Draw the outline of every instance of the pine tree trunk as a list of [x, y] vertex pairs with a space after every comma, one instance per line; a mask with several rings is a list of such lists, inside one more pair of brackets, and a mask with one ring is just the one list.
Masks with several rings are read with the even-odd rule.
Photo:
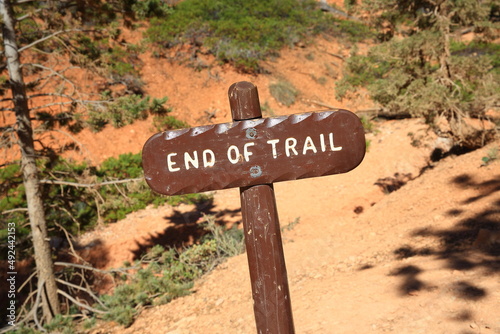
[[50, 321], [55, 315], [60, 313], [60, 306], [57, 294], [57, 287], [54, 274], [51, 250], [48, 240], [47, 229], [40, 189], [33, 138], [33, 133], [24, 81], [21, 70], [15, 30], [15, 20], [11, 5], [9, 0], [0, 0], [0, 10], [4, 48], [10, 79], [9, 83], [11, 88], [16, 118], [16, 131], [22, 156], [22, 162], [23, 180], [27, 199], [30, 224], [34, 249], [34, 254], [38, 277], [38, 287], [43, 289], [42, 298], [44, 316], [46, 321]]

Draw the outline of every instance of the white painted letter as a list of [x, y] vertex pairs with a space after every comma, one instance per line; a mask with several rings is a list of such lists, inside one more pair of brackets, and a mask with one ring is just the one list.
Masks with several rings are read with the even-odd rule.
[[324, 134], [320, 134], [320, 143], [322, 152], [325, 152], [326, 150], [326, 146], [325, 141]]
[[342, 147], [336, 147], [334, 146], [333, 133], [329, 133], [329, 139], [330, 143], [331, 151], [338, 151], [342, 150]]
[[177, 164], [171, 160], [173, 156], [175, 156], [178, 154], [176, 153], [171, 153], [167, 155], [167, 162], [168, 170], [171, 172], [179, 171], [180, 169], [181, 168], [175, 167], [173, 166]]
[[198, 158], [197, 151], [194, 151], [193, 153], [193, 157], [190, 156], [188, 152], [185, 152], [184, 155], [185, 164], [186, 170], [189, 170], [189, 162], [195, 168], [199, 168], [199, 162]]
[[243, 154], [246, 162], [247, 161], [248, 163], [249, 159], [249, 156], [253, 155], [253, 153], [248, 151], [248, 147], [253, 146], [256, 144], [253, 142], [249, 142], [244, 145], [244, 152]]
[[295, 138], [291, 137], [285, 140], [285, 146], [286, 156], [289, 157], [291, 156], [290, 151], [294, 151], [292, 152], [296, 155], [298, 155], [298, 153], [295, 148], [297, 141]]
[[308, 150], [312, 150], [315, 153], [317, 153], [317, 150], [310, 136], [307, 136], [304, 144], [303, 151], [303, 155], [305, 155]]
[[[215, 164], [215, 155], [213, 151], [209, 149], [207, 149], [203, 151], [203, 166], [206, 167], [213, 167]], [[210, 155], [210, 161], [208, 158]]]
[[271, 140], [268, 140], [267, 143], [272, 145], [272, 150], [273, 158], [275, 159], [277, 158], [277, 154], [276, 145], [279, 141], [279, 139], [275, 139]]
[[[227, 155], [227, 156], [229, 160], [232, 164], [236, 164], [239, 160], [239, 157], [240, 155], [238, 147], [234, 145], [232, 145], [228, 148]], [[232, 156], [231, 151], [234, 151], [234, 159]]]

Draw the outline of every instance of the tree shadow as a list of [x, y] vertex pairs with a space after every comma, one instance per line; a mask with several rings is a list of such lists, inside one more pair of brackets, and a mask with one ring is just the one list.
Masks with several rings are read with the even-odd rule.
[[406, 266], [402, 266], [396, 269], [390, 273], [390, 276], [402, 276], [403, 278], [402, 282], [399, 287], [400, 293], [403, 295], [410, 295], [423, 289], [427, 287], [423, 281], [418, 278], [418, 275], [423, 272], [419, 267], [412, 265], [408, 265]]
[[[431, 238], [437, 246], [416, 247], [405, 245], [393, 251], [394, 255], [400, 260], [416, 256], [431, 256], [445, 261], [446, 267], [452, 270], [469, 271], [476, 269], [481, 269], [483, 275], [497, 275], [500, 271], [500, 244], [492, 242], [476, 245], [478, 235], [481, 230], [494, 231], [500, 231], [500, 200], [493, 201], [482, 211], [472, 216], [466, 216], [467, 212], [462, 206], [490, 197], [500, 191], [500, 175], [484, 182], [475, 182], [474, 177], [465, 173], [456, 177], [451, 181], [460, 189], [475, 189], [477, 194], [462, 201], [459, 207], [449, 209], [443, 214], [459, 219], [452, 228], [440, 229], [436, 227], [418, 228], [411, 233], [411, 237], [420, 237]], [[395, 269], [390, 275], [395, 276], [403, 276], [403, 282], [399, 288], [400, 294], [405, 295], [413, 291], [418, 291], [429, 287], [417, 278], [423, 269], [412, 265], [406, 265]], [[458, 281], [451, 286], [451, 290], [455, 297], [466, 300], [476, 301], [486, 297], [489, 291], [467, 281]]]
[[[73, 246], [78, 255], [85, 261], [91, 264], [94, 268], [101, 269], [106, 268], [111, 259], [107, 246], [103, 243], [101, 239], [97, 238], [85, 244], [81, 244], [74, 242]], [[68, 262], [78, 262], [70, 252], [67, 248], [65, 252], [61, 252], [58, 256], [59, 261]]]
[[[150, 233], [147, 240], [140, 243], [136, 241], [136, 250], [132, 251], [134, 260], [138, 259], [142, 256], [152, 247], [156, 245], [160, 245], [167, 249], [172, 248], [180, 249], [197, 242], [208, 232], [202, 223], [204, 215], [209, 215], [214, 217], [215, 223], [222, 226], [226, 226], [231, 224], [235, 217], [239, 216], [241, 209], [229, 210], [215, 211], [215, 206], [213, 202], [213, 197], [203, 202], [196, 203], [194, 208], [190, 211], [186, 212], [182, 212], [178, 210], [174, 210], [173, 214], [169, 216], [165, 216], [164, 219], [172, 224], [166, 228], [160, 233], [154, 235]], [[242, 222], [239, 218], [236, 224]]]

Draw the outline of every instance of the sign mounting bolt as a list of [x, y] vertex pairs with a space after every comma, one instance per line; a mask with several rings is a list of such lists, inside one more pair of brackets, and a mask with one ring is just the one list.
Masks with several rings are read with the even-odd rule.
[[250, 168], [250, 176], [254, 178], [258, 177], [262, 175], [262, 171], [260, 166], [254, 166]]
[[255, 139], [257, 136], [257, 130], [254, 128], [248, 128], [246, 131], [246, 137], [249, 139]]

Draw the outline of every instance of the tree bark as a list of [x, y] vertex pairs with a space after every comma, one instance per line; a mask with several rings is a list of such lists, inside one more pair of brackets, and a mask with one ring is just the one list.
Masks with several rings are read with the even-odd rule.
[[4, 48], [10, 80], [10, 84], [16, 117], [16, 131], [22, 156], [21, 164], [23, 173], [23, 180], [26, 194], [30, 224], [33, 242], [36, 267], [39, 282], [44, 282], [42, 291], [43, 313], [46, 321], [51, 321], [53, 316], [60, 313], [60, 306], [58, 298], [51, 251], [48, 239], [47, 228], [42, 200], [34, 146], [32, 125], [30, 120], [28, 102], [23, 76], [21, 71], [19, 55], [15, 30], [15, 20], [10, 0], [0, 0], [0, 10]]

